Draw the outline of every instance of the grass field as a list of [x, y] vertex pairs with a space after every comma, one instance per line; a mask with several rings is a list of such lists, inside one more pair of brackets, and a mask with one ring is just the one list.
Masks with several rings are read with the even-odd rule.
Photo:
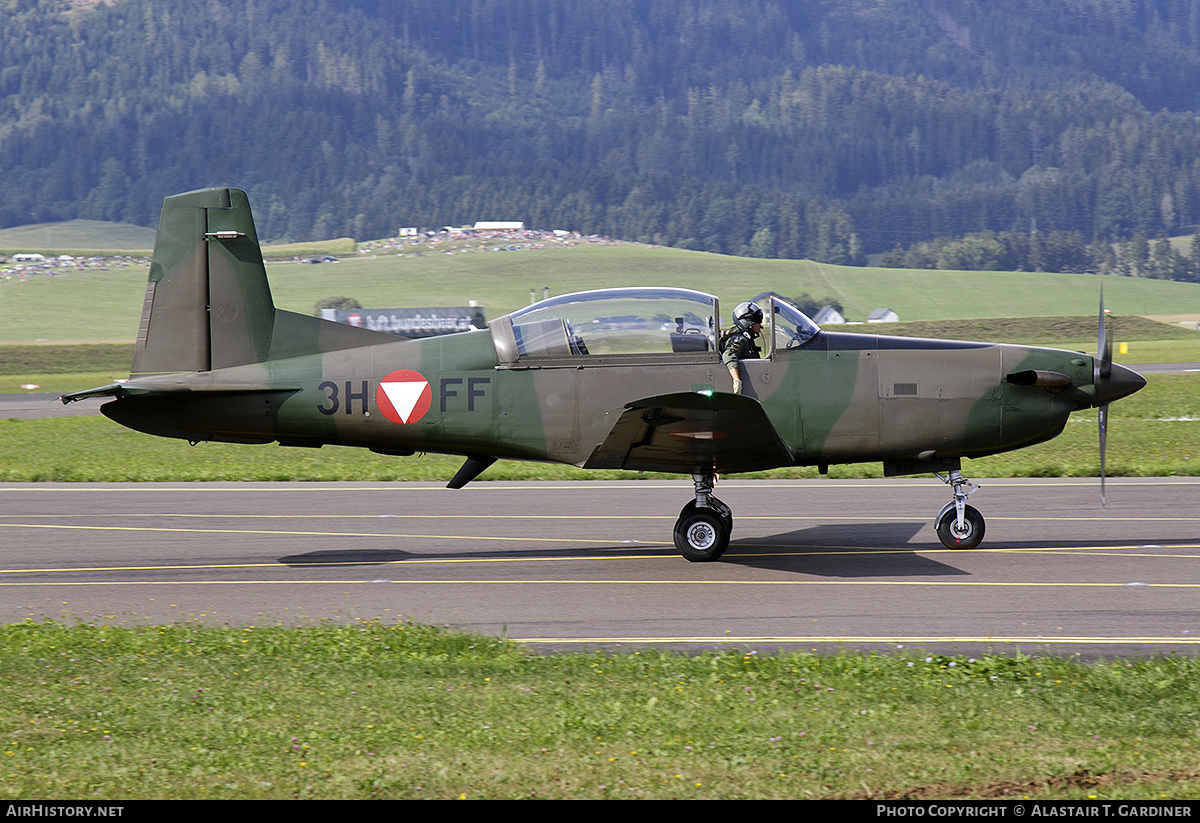
[[0, 627], [0, 654], [7, 662], [0, 683], [0, 720], [6, 728], [0, 760], [0, 799], [346, 799], [787, 798], [1200, 799], [1196, 758], [1200, 732], [1200, 662], [1182, 657], [1083, 664], [1054, 658], [942, 656], [902, 648], [889, 655], [726, 652], [689, 656], [653, 651], [535, 656], [510, 643], [402, 621], [291, 629], [262, 626], [210, 628], [195, 614], [170, 627], [110, 625], [112, 616], [96, 615], [82, 625], [30, 624]]
[[155, 230], [129, 224], [79, 219], [61, 222], [37, 224], [0, 229], [0, 254], [7, 255], [19, 252], [35, 252], [47, 255], [114, 252], [127, 253], [147, 253], [154, 245]]
[[[472, 298], [485, 307], [489, 319], [527, 305], [532, 291], [539, 300], [545, 286], [551, 295], [612, 286], [656, 285], [692, 288], [718, 295], [727, 314], [733, 305], [766, 290], [793, 297], [803, 293], [840, 299], [851, 319], [863, 320], [875, 308], [890, 307], [906, 321], [1060, 315], [1095, 316], [1101, 284], [1105, 285], [1105, 304], [1116, 315], [1200, 314], [1200, 284], [1086, 275], [920, 271], [829, 266], [808, 261], [759, 260], [629, 244], [601, 246], [582, 243], [496, 253], [461, 244], [451, 253], [429, 249], [426, 254], [368, 254], [324, 265], [269, 264], [268, 275], [277, 306], [309, 315], [322, 297], [349, 296], [370, 307], [466, 305]], [[145, 291], [145, 268], [79, 274], [0, 279], [0, 343], [133, 341]]]
[[356, 252], [356, 244], [353, 238], [345, 237], [324, 241], [316, 241], [300, 243], [266, 245], [262, 247], [262, 253], [265, 261], [282, 261], [293, 262], [293, 258], [300, 258], [330, 255], [340, 258], [344, 256], [352, 259]]
[[[47, 256], [65, 254], [73, 256], [103, 255], [117, 253], [139, 256], [148, 256], [153, 248], [156, 234], [155, 229], [127, 224], [80, 219], [55, 223], [33, 224], [24, 226], [0, 229], [0, 257], [22, 252], [38, 252]], [[265, 259], [285, 259], [315, 255], [354, 255], [356, 243], [352, 238], [338, 238], [334, 240], [287, 244], [269, 244], [262, 247]]]

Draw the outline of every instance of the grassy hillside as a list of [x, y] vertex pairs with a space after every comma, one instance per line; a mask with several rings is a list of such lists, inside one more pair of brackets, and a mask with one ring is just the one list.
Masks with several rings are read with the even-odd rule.
[[[1116, 315], [1200, 314], [1200, 284], [1088, 275], [958, 272], [842, 267], [811, 262], [745, 258], [627, 244], [600, 246], [585, 244], [493, 253], [470, 245], [449, 253], [360, 255], [337, 264], [309, 265], [278, 263], [267, 266], [274, 298], [280, 308], [309, 314], [320, 298], [345, 295], [373, 307], [465, 305], [472, 298], [484, 306], [490, 319], [528, 304], [531, 290], [540, 299], [544, 286], [552, 294], [614, 286], [657, 285], [693, 288], [719, 295], [726, 316], [734, 304], [769, 289], [790, 297], [803, 293], [841, 300], [850, 319], [861, 320], [876, 307], [892, 307], [905, 321], [1096, 314], [1101, 284], [1105, 290], [1105, 304]], [[0, 342], [129, 342], [135, 337], [147, 271], [140, 267], [113, 271], [0, 279]]]
[[121, 223], [81, 219], [67, 221], [36, 224], [0, 229], [0, 249], [5, 255], [19, 252], [64, 253], [87, 251], [145, 253], [154, 246], [155, 229]]
[[[9, 256], [21, 252], [34, 252], [48, 255], [68, 254], [75, 255], [109, 255], [115, 253], [148, 256], [155, 243], [156, 229], [122, 223], [95, 220], [75, 219], [67, 221], [36, 224], [0, 229], [0, 256]], [[354, 255], [355, 242], [352, 238], [345, 237], [332, 240], [300, 243], [263, 245], [264, 258], [271, 260], [282, 260], [313, 255]]]

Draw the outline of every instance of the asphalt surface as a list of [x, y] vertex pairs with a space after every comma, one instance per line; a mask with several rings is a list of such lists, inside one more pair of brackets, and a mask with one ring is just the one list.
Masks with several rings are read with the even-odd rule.
[[30, 392], [23, 394], [0, 394], [0, 419], [11, 418], [28, 419], [52, 417], [93, 416], [101, 415], [100, 406], [112, 398], [96, 398], [65, 405], [61, 402], [59, 393]]
[[425, 483], [0, 484], [0, 621], [43, 619], [126, 623], [303, 624], [409, 617], [512, 637], [538, 649], [622, 648], [647, 645], [689, 649], [911, 649], [1076, 654], [1086, 657], [1195, 652], [1200, 641], [1200, 478], [1109, 479], [1107, 511], [1101, 510], [1097, 480], [987, 480], [971, 501], [987, 519], [987, 537], [976, 551], [944, 550], [930, 522], [950, 493], [937, 479], [919, 478], [874, 481], [721, 481], [716, 493], [735, 510], [735, 531], [729, 552], [719, 563], [691, 564], [677, 555], [670, 541], [677, 510], [691, 497], [691, 482], [474, 483], [459, 492]]
[[1182, 363], [1132, 364], [1127, 367], [1141, 374], [1179, 374], [1200, 372], [1200, 362], [1184, 362]]

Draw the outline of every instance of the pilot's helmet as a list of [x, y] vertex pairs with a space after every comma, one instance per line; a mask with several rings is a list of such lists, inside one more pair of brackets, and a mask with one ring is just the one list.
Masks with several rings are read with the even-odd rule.
[[733, 313], [733, 321], [735, 326], [744, 331], [750, 331], [754, 323], [763, 323], [763, 311], [755, 302], [743, 302], [736, 306]]

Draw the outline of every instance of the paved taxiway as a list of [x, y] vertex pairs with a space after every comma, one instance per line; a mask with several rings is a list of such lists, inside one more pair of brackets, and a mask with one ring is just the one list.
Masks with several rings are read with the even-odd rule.
[[966, 651], [990, 648], [1096, 656], [1198, 650], [1200, 643], [1200, 478], [1110, 479], [1107, 511], [1101, 511], [1097, 480], [988, 480], [971, 500], [987, 517], [987, 538], [976, 551], [944, 551], [929, 524], [949, 492], [932, 477], [882, 481], [721, 481], [717, 492], [736, 512], [734, 539], [723, 562], [691, 565], [676, 554], [669, 538], [675, 516], [692, 491], [688, 481], [533, 483], [477, 482], [458, 492], [423, 483], [0, 484], [0, 619], [261, 624], [409, 617], [508, 635], [539, 647], [572, 648], [650, 643], [692, 648], [732, 643], [741, 649], [915, 646]]
[[0, 394], [0, 419], [10, 418], [31, 419], [51, 417], [96, 416], [101, 415], [100, 406], [109, 398], [95, 398], [77, 402], [67, 406], [63, 405], [58, 394], [41, 392], [32, 392], [23, 394]]

